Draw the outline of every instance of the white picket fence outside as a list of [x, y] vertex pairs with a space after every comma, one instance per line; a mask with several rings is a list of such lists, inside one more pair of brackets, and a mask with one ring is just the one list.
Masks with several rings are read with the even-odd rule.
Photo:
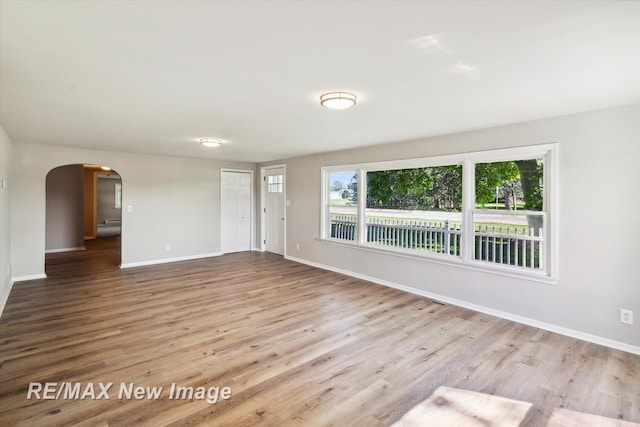
[[543, 229], [539, 228], [537, 233], [533, 226], [527, 229], [520, 227], [502, 227], [478, 225], [474, 230], [475, 240], [475, 259], [534, 269], [544, 269], [544, 239]]
[[[366, 231], [366, 239], [367, 243], [406, 249], [460, 256], [461, 224], [447, 220], [441, 221], [402, 220], [391, 218], [375, 218], [367, 218]], [[538, 229], [512, 226], [492, 226], [477, 224], [474, 228], [474, 259], [476, 260], [532, 269], [544, 269], [544, 236], [542, 228]], [[355, 215], [334, 215], [331, 220], [331, 238], [355, 241], [357, 225]]]
[[331, 218], [331, 237], [334, 238], [344, 240], [355, 240], [356, 232], [356, 217], [351, 215], [338, 215]]
[[451, 224], [448, 219], [442, 222], [422, 221], [406, 221], [384, 218], [367, 218], [367, 242], [409, 249], [423, 250], [438, 253], [456, 255], [460, 255], [460, 239], [461, 235], [460, 224]]

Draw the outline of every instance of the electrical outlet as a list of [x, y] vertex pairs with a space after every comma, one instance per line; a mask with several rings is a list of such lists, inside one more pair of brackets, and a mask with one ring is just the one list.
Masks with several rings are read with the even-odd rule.
[[168, 242], [166, 245], [165, 243], [165, 251], [168, 252], [171, 250], [171, 246]]
[[633, 312], [632, 310], [624, 309], [620, 309], [620, 322], [624, 324], [633, 325], [634, 322], [633, 317]]
[[298, 243], [296, 243], [296, 250], [300, 250], [300, 244]]

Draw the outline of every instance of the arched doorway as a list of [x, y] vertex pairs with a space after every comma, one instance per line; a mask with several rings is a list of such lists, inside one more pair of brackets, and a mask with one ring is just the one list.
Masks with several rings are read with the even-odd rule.
[[121, 213], [122, 179], [118, 173], [108, 168], [95, 165], [74, 164], [57, 167], [51, 170], [46, 176], [46, 226], [45, 249], [45, 270], [48, 276], [58, 276], [117, 268], [121, 260]]

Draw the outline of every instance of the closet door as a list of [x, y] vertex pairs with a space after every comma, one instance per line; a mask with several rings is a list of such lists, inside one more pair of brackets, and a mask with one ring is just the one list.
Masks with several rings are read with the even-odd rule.
[[229, 171], [223, 170], [221, 173], [221, 252], [225, 253], [245, 251], [251, 250], [251, 217], [252, 195], [252, 173], [243, 171]]

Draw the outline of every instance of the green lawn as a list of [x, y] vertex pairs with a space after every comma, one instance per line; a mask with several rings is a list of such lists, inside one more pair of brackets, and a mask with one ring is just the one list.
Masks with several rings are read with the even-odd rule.
[[[476, 209], [500, 209], [504, 210], [506, 208], [505, 207], [504, 203], [487, 203], [483, 205], [481, 204], [476, 204]], [[516, 210], [523, 210], [525, 207], [525, 203], [523, 202], [518, 202], [516, 205]]]
[[355, 206], [355, 205], [351, 200], [347, 199], [331, 199], [330, 202], [330, 206]]

